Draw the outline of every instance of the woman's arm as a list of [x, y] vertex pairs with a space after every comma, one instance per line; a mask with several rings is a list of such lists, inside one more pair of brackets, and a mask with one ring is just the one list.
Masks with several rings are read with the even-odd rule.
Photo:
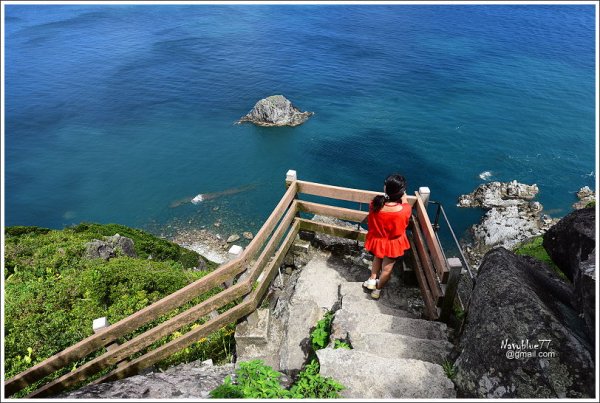
[[403, 204], [407, 204], [408, 203], [408, 199], [406, 193], [401, 197], [401, 200]]

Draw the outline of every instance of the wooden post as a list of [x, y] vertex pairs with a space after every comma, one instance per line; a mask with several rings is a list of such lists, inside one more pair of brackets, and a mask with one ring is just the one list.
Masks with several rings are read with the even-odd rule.
[[286, 176], [286, 188], [289, 187], [289, 186], [292, 182], [297, 180], [297, 173], [295, 170], [291, 170], [291, 169], [287, 171]]
[[[106, 328], [110, 326], [110, 324], [105, 316], [100, 318], [94, 319], [92, 325], [94, 333], [97, 333]], [[118, 342], [114, 341], [116, 342], [111, 343], [106, 346], [106, 351], [110, 352], [114, 350], [119, 346]], [[119, 363], [118, 362], [117, 367], [121, 367], [127, 363], [123, 361]]]
[[430, 189], [427, 187], [420, 187], [418, 191], [419, 195], [421, 198], [425, 207], [427, 207], [430, 197]]
[[[241, 246], [237, 245], [232, 245], [228, 252], [227, 257], [228, 255], [228, 261], [232, 261], [236, 259], [242, 255], [243, 249]], [[236, 277], [237, 276], [233, 276], [222, 283], [222, 286], [226, 289], [232, 286]], [[244, 275], [245, 271], [243, 271], [238, 278], [240, 278]]]
[[440, 320], [445, 322], [448, 321], [453, 309], [454, 301], [457, 291], [462, 269], [462, 264], [459, 258], [453, 257], [447, 259], [449, 270], [449, 275], [447, 284], [442, 284], [442, 288], [444, 292], [444, 297], [441, 308]]

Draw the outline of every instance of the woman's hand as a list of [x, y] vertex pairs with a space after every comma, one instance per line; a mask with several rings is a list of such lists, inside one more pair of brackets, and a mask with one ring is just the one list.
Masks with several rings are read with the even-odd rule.
[[403, 204], [407, 204], [408, 203], [408, 199], [406, 193], [401, 197], [401, 200]]

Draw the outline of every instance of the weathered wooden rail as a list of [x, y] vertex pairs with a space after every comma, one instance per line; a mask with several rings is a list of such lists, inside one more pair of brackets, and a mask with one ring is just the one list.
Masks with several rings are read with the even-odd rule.
[[[260, 230], [240, 256], [224, 264], [208, 275], [90, 336], [4, 382], [6, 398], [56, 372], [108, 346], [107, 351], [76, 369], [49, 382], [29, 394], [28, 398], [52, 396], [83, 382], [107, 368], [117, 367], [92, 383], [111, 381], [133, 375], [216, 331], [227, 324], [236, 322], [257, 309], [286, 254], [300, 230], [316, 231], [364, 242], [366, 231], [358, 226], [354, 229], [309, 220], [300, 217], [300, 212], [322, 215], [359, 223], [367, 217], [368, 211], [358, 210], [300, 200], [302, 194], [368, 204], [378, 192], [326, 185], [297, 180], [295, 171], [289, 171], [286, 180], [287, 190]], [[451, 311], [460, 269], [446, 261], [425, 209], [426, 198], [422, 192], [408, 197], [413, 209], [410, 228], [412, 250], [408, 264], [413, 267], [424, 299], [426, 315], [431, 320], [446, 319]], [[120, 345], [115, 344], [116, 339], [131, 333], [222, 284], [232, 285], [215, 295]], [[130, 357], [149, 347], [155, 342], [235, 301], [241, 302], [173, 340], [134, 359]], [[234, 281], [241, 273], [246, 273], [242, 280]]]

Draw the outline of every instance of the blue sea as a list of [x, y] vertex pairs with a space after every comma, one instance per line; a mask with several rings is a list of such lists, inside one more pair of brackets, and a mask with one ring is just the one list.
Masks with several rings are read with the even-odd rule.
[[[163, 235], [204, 226], [224, 235], [244, 230], [257, 231], [285, 191], [285, 173], [293, 168], [302, 180], [380, 191], [385, 177], [395, 171], [405, 175], [411, 192], [428, 185], [433, 200], [442, 202], [459, 237], [482, 216], [482, 211], [456, 208], [457, 197], [488, 181], [516, 181], [540, 186], [538, 199], [553, 218], [567, 215], [582, 185], [596, 189], [595, 64], [595, 8], [591, 5], [205, 5], [5, 5], [5, 225], [31, 225], [59, 228], [84, 221], [125, 224]], [[301, 109], [316, 113], [302, 126], [280, 128], [233, 124], [260, 99], [282, 93]], [[188, 201], [197, 194], [212, 195], [196, 205]]]

